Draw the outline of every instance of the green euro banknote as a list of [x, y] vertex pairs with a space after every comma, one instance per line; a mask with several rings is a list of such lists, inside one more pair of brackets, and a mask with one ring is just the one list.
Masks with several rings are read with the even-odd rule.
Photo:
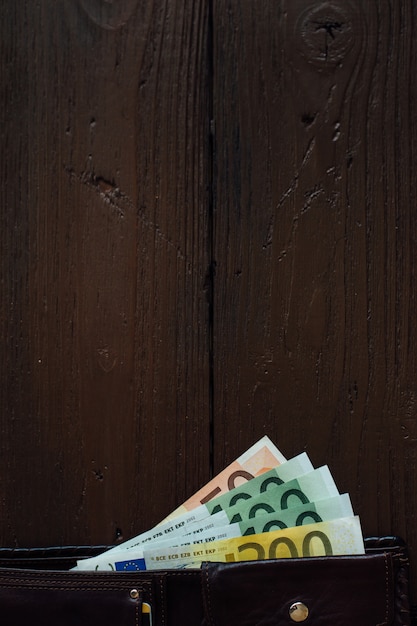
[[249, 483], [211, 501], [204, 505], [211, 514], [217, 513], [224, 509], [231, 523], [246, 521], [258, 515], [276, 512], [339, 495], [338, 490], [328, 467], [324, 466], [302, 475], [285, 483], [280, 483], [271, 475], [274, 470], [265, 475], [264, 481], [257, 479], [254, 487]]
[[309, 502], [299, 506], [271, 513], [257, 515], [249, 519], [231, 524], [230, 526], [238, 525], [240, 530], [241, 536], [245, 536], [270, 532], [287, 528], [343, 518], [352, 517], [354, 513], [348, 493], [314, 502]]
[[[146, 548], [143, 552], [143, 569], [151, 570], [156, 569], [172, 569], [200, 567], [202, 562], [209, 561], [226, 562], [249, 561], [271, 559], [363, 554], [364, 546], [359, 518], [355, 516], [318, 523], [300, 526], [272, 532], [225, 540], [199, 544], [193, 544], [189, 546], [156, 549]], [[124, 564], [120, 563], [116, 566], [121, 570]]]
[[241, 535], [257, 534], [290, 527], [353, 516], [354, 514], [349, 494], [345, 493], [337, 496], [303, 504], [282, 510], [265, 513], [264, 508], [255, 506], [253, 515], [245, 520], [240, 519], [230, 524], [225, 511], [221, 511], [201, 522], [190, 524], [187, 528], [195, 537], [204, 532], [213, 530], [229, 524], [233, 527], [236, 523], [240, 530]]
[[[78, 561], [75, 569], [94, 570], [102, 564], [108, 563], [109, 555], [113, 552], [134, 548], [150, 542], [158, 542], [168, 537], [178, 537], [186, 534], [188, 526], [192, 524], [205, 527], [200, 523], [212, 514], [208, 507], [207, 503], [176, 517], [168, 519], [149, 530], [113, 548], [98, 556]], [[279, 481], [288, 480], [301, 474], [310, 473], [312, 465], [306, 453], [303, 453], [283, 463], [275, 469], [265, 473], [269, 475], [271, 471], [274, 471], [274, 479]], [[229, 519], [226, 513], [221, 517], [217, 518], [217, 526], [223, 526], [229, 523]], [[251, 480], [258, 480], [258, 491], [263, 483], [259, 483], [259, 477]], [[234, 491], [240, 492], [243, 487], [237, 487]], [[248, 485], [251, 481], [247, 481], [244, 485]]]

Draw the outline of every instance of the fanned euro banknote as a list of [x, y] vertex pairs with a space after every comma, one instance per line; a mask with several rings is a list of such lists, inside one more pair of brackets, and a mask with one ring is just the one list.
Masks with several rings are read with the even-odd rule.
[[[202, 543], [185, 545], [177, 547], [149, 547], [144, 550], [141, 567], [136, 568], [149, 570], [163, 568], [172, 569], [199, 567], [203, 561], [231, 562], [285, 558], [293, 558], [319, 556], [328, 556], [348, 554], [363, 554], [363, 548], [362, 533], [358, 516], [305, 525], [244, 537], [230, 538]], [[115, 571], [126, 571], [129, 567], [126, 562], [118, 562], [115, 567]]]
[[153, 528], [95, 557], [78, 561], [76, 570], [105, 570], [122, 571], [140, 569], [199, 567], [203, 561], [214, 560], [218, 561], [297, 557], [333, 554], [356, 554], [365, 552], [359, 518], [354, 514], [348, 493], [340, 495], [328, 466], [315, 469], [305, 452], [287, 461], [268, 437], [264, 437]]
[[249, 481], [254, 478], [281, 464], [285, 463], [286, 459], [283, 455], [266, 435], [256, 443], [214, 478], [169, 515], [166, 519], [171, 519], [183, 514], [188, 511], [192, 510], [199, 506], [224, 493], [231, 491], [243, 482]]

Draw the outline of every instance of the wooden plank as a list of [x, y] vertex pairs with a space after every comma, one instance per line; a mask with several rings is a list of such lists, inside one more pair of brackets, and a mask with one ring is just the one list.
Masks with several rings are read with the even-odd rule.
[[3, 70], [7, 75], [2, 94], [2, 300], [2, 379], [8, 381], [1, 395], [1, 545], [50, 545], [56, 543], [109, 543], [150, 527], [209, 478], [208, 306], [205, 279], [208, 265], [207, 220], [208, 157], [207, 110], [207, 4], [159, 1], [143, 3], [132, 0], [114, 3], [97, 0], [2, 3]]
[[417, 67], [415, 39], [416, 5], [412, 0], [359, 2], [298, 0], [256, 3], [244, 0], [217, 0], [214, 4], [214, 114], [216, 131], [214, 233], [215, 280], [214, 287], [214, 469], [218, 469], [260, 435], [268, 433], [288, 457], [306, 449], [316, 465], [328, 463], [341, 490], [350, 491], [365, 534], [399, 534], [409, 542], [414, 561], [417, 553], [416, 516], [417, 445], [416, 418], [416, 318], [415, 183], [416, 136], [413, 121], [416, 94], [414, 77]]

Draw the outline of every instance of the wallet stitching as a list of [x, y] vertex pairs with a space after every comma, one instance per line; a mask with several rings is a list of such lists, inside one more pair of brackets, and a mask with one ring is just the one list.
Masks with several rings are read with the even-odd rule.
[[[133, 579], [125, 580], [119, 578], [115, 583], [115, 579], [109, 580], [102, 578], [93, 583], [99, 585], [97, 588], [112, 586], [115, 588], [130, 588], [133, 583]], [[20, 577], [0, 576], [0, 585], [8, 585], [10, 582], [20, 584], [31, 583], [34, 579], [42, 581], [42, 577]], [[53, 576], [49, 575], [44, 580], [44, 585], [48, 585], [48, 581], [52, 585], [58, 585], [61, 579], [61, 584], [68, 585], [71, 583], [71, 576], [65, 577], [63, 580], [62, 575]], [[181, 578], [188, 577], [196, 578], [195, 573], [193, 572], [176, 572], [173, 570], [169, 572], [170, 578], [177, 577]], [[152, 585], [152, 578], [141, 581], [135, 581], [135, 585], [150, 586]], [[92, 584], [86, 576], [85, 582]]]
[[[78, 572], [74, 573], [64, 572], [58, 572], [48, 571], [45, 577], [51, 579], [58, 578], [62, 578], [64, 574], [69, 573], [65, 580], [71, 580], [72, 577], [81, 577], [84, 573], [86, 581], [91, 576], [92, 572]], [[196, 573], [201, 570], [189, 571], [181, 571], [169, 570], [169, 576], [185, 577], [186, 576], [196, 577]], [[120, 576], [118, 572], [106, 573], [101, 572], [102, 576], [101, 581], [106, 584], [106, 578], [110, 575]], [[5, 570], [2, 570], [0, 577], [0, 582], [3, 580], [10, 580], [10, 577], [8, 573], [4, 574]], [[27, 576], [23, 576], [12, 579], [13, 580], [31, 580]], [[100, 577], [100, 572], [93, 572], [94, 578]], [[126, 586], [131, 586], [131, 582], [125, 581]], [[166, 570], [159, 570], [159, 574], [164, 574]], [[152, 579], [148, 578], [145, 582], [150, 584]], [[123, 573], [124, 577], [127, 574]], [[142, 573], [146, 573], [144, 570]]]
[[[25, 589], [37, 590], [62, 591], [121, 591], [119, 592], [125, 591], [131, 587], [131, 584], [126, 586], [118, 587], [106, 585], [94, 586], [82, 586], [78, 587], [74, 586], [53, 586], [45, 584], [44, 585], [32, 584], [24, 584]], [[23, 583], [27, 583], [30, 581], [22, 581], [18, 580], [16, 581], [8, 581], [0, 586], [4, 588], [17, 588]], [[137, 585], [140, 590], [148, 592], [149, 590], [141, 585]]]
[[207, 567], [204, 573], [206, 580], [206, 587], [207, 591], [206, 595], [207, 601], [207, 616], [209, 623], [209, 625], [214, 623], [213, 622], [212, 618], [211, 599], [211, 594], [209, 576], [209, 570]]
[[[183, 571], [179, 572], [177, 572], [174, 570], [169, 570], [169, 574], [170, 578], [175, 576], [176, 577], [183, 577], [188, 575], [189, 576], [195, 577], [195, 572], [190, 572], [192, 571], [187, 572]], [[162, 573], [165, 573], [165, 570], [161, 570]]]
[[165, 604], [164, 583], [163, 577], [161, 577], [159, 582], [160, 586], [161, 602], [161, 615], [162, 625], [166, 624], [165, 623]]
[[[22, 575], [13, 577], [9, 576], [4, 577], [0, 577], [0, 584], [7, 584], [11, 582], [21, 584], [34, 582], [34, 579], [44, 585], [59, 585], [59, 583], [66, 586], [71, 586], [71, 582], [76, 582], [76, 586], [82, 586], [83, 582], [92, 586], [96, 584], [99, 588], [103, 587], [128, 588], [132, 586], [133, 579], [118, 579], [116, 584], [116, 579], [111, 579], [97, 578], [93, 581], [86, 577], [84, 580], [78, 578], [78, 582], [74, 577], [73, 581], [71, 580], [71, 576], [66, 577], [58, 576], [49, 576], [45, 577], [39, 576], [40, 577], [26, 576]], [[134, 581], [140, 586], [144, 586], [151, 585], [151, 580]]]
[[389, 610], [389, 571], [387, 554], [385, 551], [384, 555], [385, 569], [385, 620], [382, 624], [376, 625], [379, 626], [386, 626], [388, 622]]
[[[9, 579], [0, 580], [0, 585], [8, 585], [9, 583], [22, 584], [32, 584], [35, 586], [40, 583], [42, 586], [59, 587], [60, 585], [60, 581], [54, 581], [42, 580], [36, 581], [32, 578], [7, 578]], [[123, 589], [132, 587], [133, 581], [131, 580], [127, 580], [125, 581], [106, 581], [85, 581], [85, 585], [91, 587], [95, 587], [99, 589], [105, 587], [118, 588]], [[83, 584], [79, 581], [71, 586], [71, 581], [67, 580], [61, 580], [61, 585], [67, 587], [82, 588]], [[144, 588], [151, 584], [150, 581], [134, 581], [137, 585]]]
[[387, 553], [385, 553], [385, 562], [386, 582], [386, 615], [385, 619], [386, 623], [388, 623], [389, 609], [389, 573], [388, 560]]

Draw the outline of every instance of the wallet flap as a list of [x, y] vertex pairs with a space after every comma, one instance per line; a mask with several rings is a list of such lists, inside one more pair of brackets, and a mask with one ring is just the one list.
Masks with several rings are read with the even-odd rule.
[[6, 626], [23, 626], [29, 624], [47, 626], [111, 626], [122, 624], [128, 626], [149, 626], [149, 608], [153, 603], [151, 585], [149, 581], [141, 581], [131, 576], [116, 577], [110, 572], [83, 572], [74, 576], [71, 572], [24, 570], [26, 569], [0, 569], [0, 622]]
[[351, 626], [356, 623], [365, 626], [379, 626], [393, 624], [395, 611], [394, 602], [395, 593], [393, 557], [390, 553], [385, 553], [351, 557], [329, 557], [275, 560], [259, 562], [230, 563], [226, 564], [206, 563], [203, 567], [203, 590], [208, 626], [260, 626], [293, 625], [296, 621], [323, 626]]

